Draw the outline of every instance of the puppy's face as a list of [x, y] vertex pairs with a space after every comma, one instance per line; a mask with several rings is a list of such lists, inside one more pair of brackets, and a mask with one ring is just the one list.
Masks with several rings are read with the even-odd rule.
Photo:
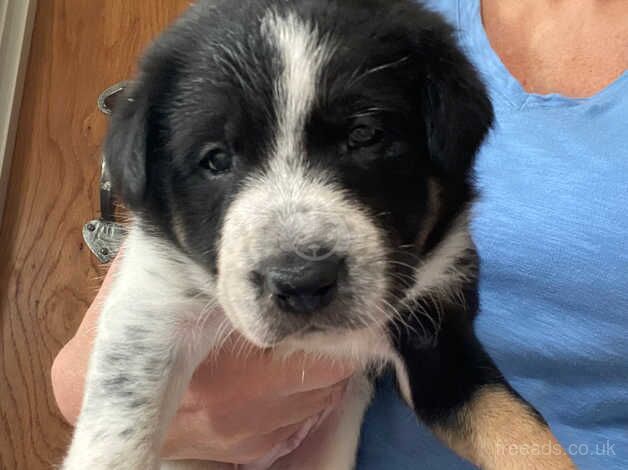
[[455, 47], [445, 24], [410, 1], [241, 1], [201, 2], [157, 42], [145, 59], [137, 86], [112, 123], [107, 152], [115, 187], [149, 230], [168, 239], [208, 271], [208, 282], [231, 321], [250, 341], [263, 346], [331, 330], [342, 331], [383, 326], [399, 308], [398, 300], [414, 282], [414, 268], [447, 230], [448, 224], [472, 197], [467, 178], [472, 161], [492, 118], [489, 102], [470, 65]]

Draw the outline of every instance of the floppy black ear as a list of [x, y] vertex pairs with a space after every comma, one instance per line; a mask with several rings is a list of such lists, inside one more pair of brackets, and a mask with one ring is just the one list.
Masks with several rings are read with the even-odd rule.
[[428, 61], [425, 81], [423, 89], [423, 102], [428, 150], [435, 166], [447, 176], [457, 178], [466, 178], [473, 164], [476, 155], [493, 122], [494, 117], [492, 105], [487, 92], [476, 71], [469, 61], [453, 43], [453, 38], [452, 43], [432, 41], [431, 55], [425, 57]]
[[148, 106], [148, 100], [140, 84], [135, 83], [129, 87], [117, 101], [111, 117], [110, 125], [104, 146], [105, 159], [111, 178], [113, 192], [130, 208], [138, 207], [143, 201], [145, 196], [147, 183], [147, 148], [149, 111]]

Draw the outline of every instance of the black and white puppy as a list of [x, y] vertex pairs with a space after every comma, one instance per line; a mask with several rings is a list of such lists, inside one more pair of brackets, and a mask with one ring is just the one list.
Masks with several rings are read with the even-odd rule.
[[[476, 72], [454, 42], [451, 28], [438, 16], [411, 0], [206, 0], [195, 5], [153, 45], [143, 61], [137, 82], [114, 114], [105, 150], [115, 190], [135, 215], [115, 285], [104, 307], [87, 379], [86, 394], [65, 470], [172, 468], [159, 460], [159, 444], [197, 364], [235, 330], [253, 344], [285, 355], [297, 350], [355, 361], [359, 368], [341, 407], [342, 421], [313, 459], [290, 466], [299, 469], [348, 470], [353, 469], [363, 414], [370, 401], [374, 377], [388, 365], [395, 371], [401, 395], [419, 418], [459, 454], [485, 469], [572, 468], [567, 456], [508, 454], [508, 445], [556, 443], [542, 418], [511, 389], [475, 337], [472, 323], [478, 309], [478, 260], [468, 229], [469, 207], [474, 195], [471, 171], [474, 158], [493, 121], [492, 106]], [[221, 464], [200, 463], [176, 464], [183, 468], [222, 468]]]

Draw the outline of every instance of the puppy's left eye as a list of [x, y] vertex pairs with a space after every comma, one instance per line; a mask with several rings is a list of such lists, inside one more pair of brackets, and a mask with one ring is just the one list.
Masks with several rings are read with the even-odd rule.
[[233, 163], [233, 156], [231, 152], [224, 147], [213, 145], [204, 150], [200, 164], [201, 168], [205, 169], [216, 175], [227, 173], [232, 169]]
[[375, 145], [381, 141], [383, 137], [383, 131], [374, 125], [367, 123], [358, 123], [351, 131], [349, 135], [349, 147], [353, 149]]

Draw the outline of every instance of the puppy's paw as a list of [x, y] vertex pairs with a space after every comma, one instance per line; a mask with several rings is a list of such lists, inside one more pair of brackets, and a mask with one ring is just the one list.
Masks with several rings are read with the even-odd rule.
[[120, 453], [111, 452], [107, 455], [101, 450], [94, 449], [94, 451], [71, 452], [62, 465], [60, 470], [160, 470], [160, 462], [158, 458], [151, 456], [142, 457], [140, 456], [131, 456]]

